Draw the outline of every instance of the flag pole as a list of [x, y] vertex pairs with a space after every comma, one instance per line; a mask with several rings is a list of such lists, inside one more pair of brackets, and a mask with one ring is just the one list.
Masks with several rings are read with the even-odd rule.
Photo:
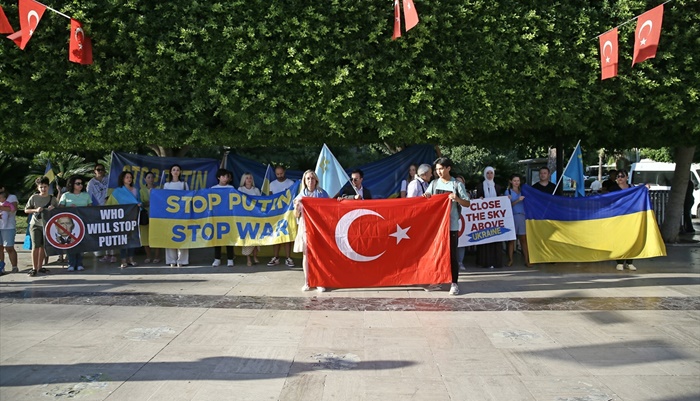
[[581, 139], [577, 142], [577, 144], [572, 152], [572, 155], [571, 155], [569, 160], [560, 177], [558, 177], [554, 192], [556, 193], [557, 190], [562, 180], [564, 175], [563, 172], [567, 170], [571, 162], [573, 157], [573, 153], [580, 144]]
[[[628, 20], [617, 26], [612, 28], [605, 32], [591, 39], [591, 40], [596, 39], [605, 34], [616, 28], [618, 28], [628, 24], [636, 19], [644, 13], [642, 13]], [[659, 5], [664, 5], [668, 3], [673, 0], [668, 0]]]
[[68, 19], [72, 19], [71, 17], [52, 8], [44, 4], [37, 1], [34, 1], [37, 3], [43, 6], [47, 9], [54, 12], [55, 13]]

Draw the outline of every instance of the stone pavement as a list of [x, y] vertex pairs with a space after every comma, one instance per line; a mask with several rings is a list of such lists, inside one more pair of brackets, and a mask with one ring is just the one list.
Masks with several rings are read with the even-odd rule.
[[[84, 272], [68, 272], [53, 263], [51, 274], [29, 277], [24, 272], [0, 277], [0, 401], [29, 400], [383, 400], [650, 400], [683, 401], [700, 400], [700, 247], [687, 241], [685, 245], [668, 247], [669, 257], [635, 261], [638, 272], [617, 272], [613, 263], [564, 263], [490, 270], [469, 268], [460, 275], [461, 296], [448, 296], [447, 291], [426, 292], [420, 287], [338, 289], [323, 293], [299, 291], [304, 279], [300, 268], [256, 266], [211, 267], [210, 249], [191, 252], [192, 266], [177, 268], [149, 265], [121, 270], [114, 264], [101, 264], [89, 255]], [[23, 272], [31, 265], [28, 251], [19, 252]]]

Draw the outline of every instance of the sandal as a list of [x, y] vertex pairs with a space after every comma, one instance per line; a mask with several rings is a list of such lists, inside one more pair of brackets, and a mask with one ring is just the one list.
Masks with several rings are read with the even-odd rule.
[[148, 259], [145, 259], [143, 263], [146, 264], [152, 263], [151, 262], [151, 260], [147, 258]]
[[37, 275], [37, 271], [33, 269], [31, 269], [28, 274], [28, 276], [35, 276]]
[[132, 261], [133, 262], [128, 262], [128, 265], [132, 267], [138, 266], [137, 265], [136, 263]]
[[248, 267], [252, 266], [252, 262], [251, 261], [247, 261], [247, 266], [250, 266]]
[[156, 258], [154, 259], [153, 259], [152, 263], [155, 264], [156, 264], [160, 263], [160, 259]]
[[42, 267], [43, 268], [38, 269], [38, 272], [43, 273], [50, 273], [50, 270]]

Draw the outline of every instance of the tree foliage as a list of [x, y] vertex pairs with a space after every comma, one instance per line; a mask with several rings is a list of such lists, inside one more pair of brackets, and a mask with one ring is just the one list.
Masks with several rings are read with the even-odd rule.
[[[69, 21], [47, 11], [25, 52], [7, 40], [0, 46], [1, 142], [3, 149], [54, 149], [131, 150], [145, 146], [166, 154], [168, 148], [220, 145], [233, 147], [278, 144], [361, 144], [382, 143], [398, 147], [411, 143], [465, 144], [526, 144], [534, 146], [562, 141], [573, 144], [579, 139], [595, 148], [617, 145], [656, 146], [696, 141], [699, 133], [697, 54], [700, 20], [697, 0], [676, 0], [667, 4], [658, 58], [630, 69], [632, 23], [621, 28], [620, 77], [600, 83], [597, 35], [658, 3], [642, 0], [572, 2], [524, 0], [428, 0], [417, 2], [421, 22], [397, 41], [391, 41], [393, 2], [347, 2], [343, 1], [305, 2], [234, 0], [228, 2], [120, 0], [64, 0], [50, 5], [82, 21], [93, 40], [95, 64], [87, 67], [67, 62]], [[18, 27], [16, 5], [4, 8], [14, 26]]]

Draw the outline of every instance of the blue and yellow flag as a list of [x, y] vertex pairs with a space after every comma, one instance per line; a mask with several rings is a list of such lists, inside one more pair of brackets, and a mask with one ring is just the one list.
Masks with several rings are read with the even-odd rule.
[[346, 172], [326, 145], [324, 144], [318, 159], [315, 172], [319, 178], [319, 186], [327, 192], [330, 197], [334, 197], [350, 179], [350, 178]]
[[573, 152], [566, 168], [564, 171], [564, 175], [574, 180], [575, 184], [576, 192], [576, 196], [585, 196], [585, 183], [584, 170], [580, 145], [580, 142], [579, 142]]
[[651, 205], [647, 187], [642, 186], [597, 196], [573, 198], [551, 195], [536, 190], [528, 186], [524, 186], [527, 239], [531, 263], [554, 262], [588, 262], [666, 256], [666, 250]]
[[276, 180], [276, 176], [275, 171], [272, 167], [271, 164], [268, 164], [263, 181], [261, 188], [261, 193], [264, 195], [270, 195], [271, 193], [270, 187], [270, 183]]
[[44, 176], [46, 176], [49, 180], [49, 182], [53, 182], [55, 179], [55, 175], [52, 168], [50, 161], [47, 160], [46, 168], [45, 171]]

